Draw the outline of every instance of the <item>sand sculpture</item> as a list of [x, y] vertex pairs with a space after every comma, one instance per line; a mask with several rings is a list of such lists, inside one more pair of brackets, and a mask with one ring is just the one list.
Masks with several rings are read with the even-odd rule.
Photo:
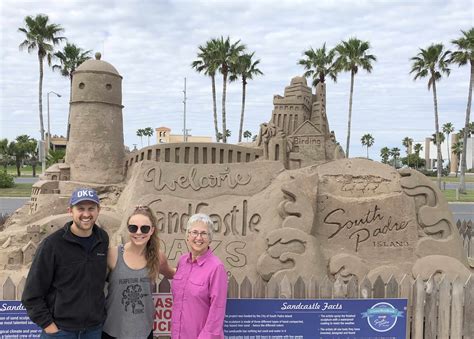
[[65, 163], [50, 166], [43, 179], [34, 185], [30, 202], [13, 215], [0, 233], [0, 264], [3, 277], [8, 275], [16, 282], [25, 274], [38, 244], [44, 236], [62, 226], [69, 216], [65, 213], [69, 196], [74, 187], [92, 186], [100, 193], [102, 208], [99, 222], [109, 233], [113, 243], [122, 242], [127, 232], [123, 219], [136, 204], [149, 204], [158, 215], [162, 247], [173, 264], [186, 249], [184, 229], [187, 218], [195, 212], [209, 213], [215, 224], [215, 238], [211, 245], [239, 283], [246, 277], [270, 282], [284, 275], [306, 279], [327, 275], [344, 279], [394, 275], [397, 279], [404, 275], [428, 277], [438, 272], [467, 279], [472, 269], [462, 250], [462, 244], [447, 204], [438, 189], [424, 176], [413, 170], [399, 170], [367, 159], [346, 159], [329, 127], [326, 112], [324, 84], [319, 84], [314, 95], [303, 77], [294, 77], [282, 96], [274, 95], [274, 108], [270, 121], [262, 125], [257, 139], [253, 144], [191, 143], [157, 144], [126, 154], [123, 145], [121, 86], [122, 77], [112, 65], [99, 59], [86, 61], [74, 73], [70, 116], [71, 128]]

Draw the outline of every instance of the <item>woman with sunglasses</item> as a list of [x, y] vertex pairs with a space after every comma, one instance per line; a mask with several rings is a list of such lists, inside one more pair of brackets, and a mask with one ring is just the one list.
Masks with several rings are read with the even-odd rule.
[[125, 245], [109, 248], [107, 261], [110, 272], [108, 278], [108, 294], [106, 300], [107, 317], [104, 324], [102, 338], [117, 338], [138, 339], [153, 338], [153, 321], [155, 310], [152, 295], [152, 290], [151, 286], [160, 273], [170, 280], [176, 271], [169, 266], [165, 254], [159, 251], [159, 240], [156, 228], [156, 218], [149, 206], [137, 206], [127, 220], [129, 240]]
[[214, 255], [209, 246], [213, 236], [213, 222], [207, 214], [194, 214], [188, 221], [186, 229], [186, 240], [190, 253], [184, 254], [179, 260], [176, 273], [172, 282], [172, 292], [173, 298], [171, 332], [173, 339], [217, 339], [224, 338], [223, 327], [225, 313], [227, 290], [227, 274], [224, 266], [220, 259]]

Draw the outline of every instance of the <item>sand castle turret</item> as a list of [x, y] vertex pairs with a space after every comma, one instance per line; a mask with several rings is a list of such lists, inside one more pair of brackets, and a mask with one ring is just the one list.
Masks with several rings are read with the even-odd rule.
[[112, 65], [100, 59], [100, 53], [96, 53], [96, 60], [88, 60], [79, 66], [74, 73], [72, 85], [72, 97], [70, 105], [70, 133], [66, 155], [66, 161], [70, 166], [70, 180], [75, 181], [103, 184], [120, 183], [123, 179], [124, 148], [122, 107], [122, 77]]

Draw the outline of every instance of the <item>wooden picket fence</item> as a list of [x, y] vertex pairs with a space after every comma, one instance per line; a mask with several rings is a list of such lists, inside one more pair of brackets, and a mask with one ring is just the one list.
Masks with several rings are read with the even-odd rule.
[[[228, 298], [267, 298], [290, 299], [340, 299], [349, 298], [353, 299], [364, 298], [408, 298], [407, 321], [407, 338], [417, 339], [454, 338], [474, 339], [474, 276], [470, 277], [466, 282], [458, 278], [451, 280], [441, 275], [436, 275], [425, 281], [404, 276], [400, 281], [391, 276], [386, 282], [379, 276], [373, 282], [366, 278], [359, 282], [354, 276], [348, 280], [340, 278], [334, 280], [328, 277], [306, 279], [284, 276], [278, 280], [273, 280], [269, 283], [260, 279], [253, 281], [246, 277], [239, 283], [232, 275], [229, 279]], [[26, 279], [22, 278], [16, 285], [9, 276], [0, 286], [3, 300], [11, 300], [20, 299]], [[166, 293], [170, 291], [170, 282], [164, 279], [156, 287], [156, 292]]]
[[465, 253], [467, 257], [474, 258], [474, 225], [472, 220], [458, 220], [456, 224], [463, 242], [463, 246], [464, 252]]

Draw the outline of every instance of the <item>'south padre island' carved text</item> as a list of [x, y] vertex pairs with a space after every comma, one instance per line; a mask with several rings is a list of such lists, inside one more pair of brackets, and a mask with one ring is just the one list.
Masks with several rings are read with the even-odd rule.
[[406, 229], [409, 224], [410, 220], [394, 221], [391, 215], [387, 218], [376, 204], [373, 208], [369, 208], [363, 216], [351, 219], [344, 208], [337, 208], [329, 212], [324, 218], [324, 223], [330, 225], [334, 225], [336, 228], [332, 234], [327, 239], [332, 239], [342, 231], [347, 230], [348, 232], [343, 235], [354, 241], [354, 248], [357, 253], [360, 245], [367, 242], [375, 247], [400, 247], [407, 246], [409, 242], [403, 241], [381, 241], [377, 237], [389, 234], [395, 232], [400, 232]]

